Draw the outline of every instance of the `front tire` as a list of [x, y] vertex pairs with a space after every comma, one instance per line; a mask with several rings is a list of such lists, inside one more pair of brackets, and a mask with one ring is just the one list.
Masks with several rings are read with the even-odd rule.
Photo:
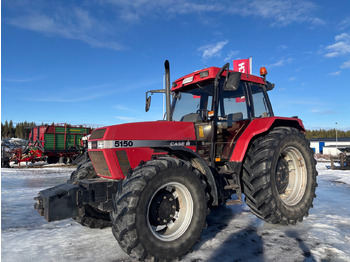
[[315, 167], [316, 162], [313, 157], [313, 152], [304, 136], [299, 130], [289, 127], [276, 127], [264, 136], [260, 136], [251, 143], [244, 161], [242, 178], [243, 182], [243, 189], [245, 196], [245, 201], [255, 215], [264, 220], [271, 223], [294, 224], [298, 221], [301, 222], [308, 212], [312, 205], [317, 185], [316, 180], [317, 172]]
[[179, 159], [169, 158], [150, 161], [134, 170], [132, 174], [123, 180], [121, 189], [114, 198], [114, 208], [111, 213], [112, 221], [112, 232], [123, 250], [133, 258], [155, 260], [169, 260], [180, 257], [189, 252], [192, 247], [198, 240], [205, 225], [206, 216], [208, 213], [207, 202], [209, 198], [205, 192], [206, 184], [199, 171], [186, 162]]
[[[111, 226], [111, 222], [109, 212], [99, 210], [97, 208], [87, 204], [85, 204], [79, 208], [79, 214], [77, 217], [73, 217], [74, 220], [80, 224], [92, 228], [98, 228], [102, 229]], [[99, 178], [95, 171], [91, 161], [88, 161], [78, 166], [76, 170], [72, 172], [70, 179], [68, 183], [74, 184], [76, 182], [80, 180], [89, 179], [94, 179]]]

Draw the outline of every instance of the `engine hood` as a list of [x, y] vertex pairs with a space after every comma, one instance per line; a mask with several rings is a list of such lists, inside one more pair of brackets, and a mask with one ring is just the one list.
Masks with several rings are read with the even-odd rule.
[[196, 139], [194, 127], [194, 124], [190, 122], [161, 121], [160, 121], [152, 121], [154, 122], [149, 122], [129, 123], [116, 125], [95, 129], [90, 136], [89, 141], [102, 140], [194, 140]]

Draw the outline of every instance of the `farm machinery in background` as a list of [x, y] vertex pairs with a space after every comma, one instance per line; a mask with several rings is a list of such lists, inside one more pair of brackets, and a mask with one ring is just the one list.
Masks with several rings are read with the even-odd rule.
[[[333, 170], [350, 170], [350, 147], [346, 147], [348, 148], [339, 148], [338, 150], [342, 151], [341, 152], [338, 156], [333, 156], [330, 158], [331, 162], [331, 164], [330, 168]], [[336, 162], [337, 164], [337, 165], [335, 164]]]
[[28, 143], [24, 148], [18, 148], [14, 149], [13, 154], [9, 161], [20, 165], [21, 162], [28, 162], [47, 161], [48, 164], [57, 163], [69, 163], [76, 164], [84, 160], [88, 157], [87, 152], [87, 137], [91, 132], [91, 128], [86, 127], [67, 125], [69, 124], [57, 124], [36, 126], [30, 128], [31, 130]]

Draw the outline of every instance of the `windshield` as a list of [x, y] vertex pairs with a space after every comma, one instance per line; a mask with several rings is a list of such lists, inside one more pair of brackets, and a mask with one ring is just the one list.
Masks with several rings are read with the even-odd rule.
[[[218, 112], [219, 121], [225, 121], [230, 118], [233, 118], [237, 121], [250, 118], [249, 111], [252, 117], [267, 117], [272, 115], [269, 109], [265, 94], [263, 91], [263, 86], [258, 84], [242, 81], [236, 91], [227, 91], [221, 90], [218, 100], [219, 105]], [[174, 94], [174, 98], [172, 106], [172, 119], [175, 121], [200, 122], [206, 121], [208, 111], [213, 111], [212, 105], [213, 95], [213, 82], [208, 83], [204, 87], [197, 84], [190, 89], [180, 92]], [[247, 90], [250, 90], [253, 105], [249, 106], [246, 99], [249, 93]]]
[[210, 111], [211, 107], [213, 92], [213, 83], [210, 84], [203, 87], [198, 85], [197, 88], [185, 92], [176, 93], [173, 101], [172, 110], [172, 119], [176, 121], [188, 121], [185, 117], [189, 117], [193, 114], [199, 113], [202, 110], [206, 110]]

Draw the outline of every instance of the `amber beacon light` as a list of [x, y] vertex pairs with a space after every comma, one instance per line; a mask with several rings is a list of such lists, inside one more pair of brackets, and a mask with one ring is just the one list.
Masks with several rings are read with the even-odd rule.
[[260, 76], [265, 77], [267, 75], [267, 71], [265, 67], [261, 67], [260, 70]]

